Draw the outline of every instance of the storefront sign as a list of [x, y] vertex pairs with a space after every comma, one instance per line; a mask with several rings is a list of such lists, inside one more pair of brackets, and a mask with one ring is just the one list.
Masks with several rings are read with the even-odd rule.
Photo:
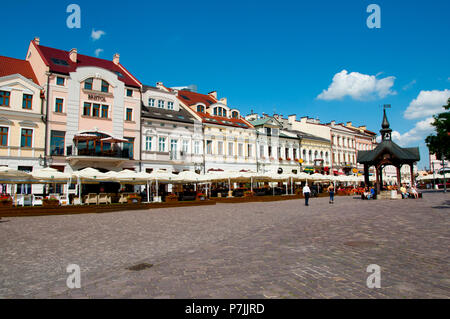
[[90, 100], [102, 102], [106, 102], [106, 98], [104, 96], [92, 94], [88, 94], [88, 99]]

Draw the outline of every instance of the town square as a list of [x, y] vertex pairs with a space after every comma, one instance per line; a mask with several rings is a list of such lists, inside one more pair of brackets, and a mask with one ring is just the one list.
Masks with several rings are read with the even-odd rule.
[[[230, 0], [226, 2], [202, 0], [162, 2], [150, 1], [118, 6], [103, 0], [66, 3], [51, 0], [44, 4], [29, 2], [26, 9], [14, 2], [4, 3], [4, 25], [14, 32], [2, 32], [4, 40], [0, 46], [0, 299], [166, 299], [201, 300], [236, 299], [274, 300], [289, 299], [450, 299], [449, 239], [450, 185], [450, 66], [448, 37], [450, 4], [442, 0], [410, 0], [407, 6], [384, 0], [372, 4], [362, 1], [334, 2]], [[226, 315], [264, 315], [264, 303], [232, 303]], [[183, 314], [220, 316], [224, 309], [214, 304], [188, 303]]]

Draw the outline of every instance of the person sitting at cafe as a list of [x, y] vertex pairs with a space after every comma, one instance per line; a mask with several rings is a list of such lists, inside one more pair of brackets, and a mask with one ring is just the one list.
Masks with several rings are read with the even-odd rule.
[[401, 193], [402, 199], [408, 198], [409, 195], [404, 184], [400, 187], [400, 191]]
[[420, 196], [419, 195], [415, 186], [411, 186], [410, 190], [410, 194], [416, 199]]
[[363, 194], [363, 199], [370, 199], [370, 197], [371, 193], [368, 187], [366, 187]]

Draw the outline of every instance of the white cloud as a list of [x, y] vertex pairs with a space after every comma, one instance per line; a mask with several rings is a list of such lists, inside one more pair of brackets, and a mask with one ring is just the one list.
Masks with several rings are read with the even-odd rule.
[[91, 36], [92, 40], [95, 41], [100, 39], [101, 37], [102, 36], [106, 34], [104, 31], [100, 30], [95, 31], [95, 29], [92, 29]]
[[95, 56], [98, 57], [99, 57], [100, 53], [104, 51], [103, 49], [99, 48], [95, 50]]
[[442, 106], [446, 104], [447, 100], [450, 96], [450, 90], [447, 89], [442, 91], [437, 90], [427, 91], [421, 91], [416, 99], [412, 100], [407, 108], [404, 113], [404, 117], [407, 119], [416, 119], [425, 117], [439, 113], [444, 112]]
[[427, 119], [417, 122], [415, 126], [410, 130], [402, 134], [397, 131], [392, 131], [392, 140], [397, 143], [401, 146], [407, 146], [413, 143], [413, 142], [424, 141], [425, 138], [434, 131], [434, 127], [430, 124], [434, 122], [434, 120], [432, 117], [427, 118]]
[[348, 73], [346, 69], [334, 75], [332, 82], [328, 88], [318, 95], [317, 99], [328, 100], [338, 100], [344, 98], [345, 96], [349, 96], [357, 100], [363, 100], [376, 97], [383, 98], [389, 95], [397, 94], [396, 92], [391, 90], [395, 80], [395, 76], [389, 76], [381, 79], [377, 79], [377, 75], [368, 75], [355, 72]]
[[416, 84], [416, 80], [412, 80], [412, 81], [405, 85], [404, 85], [402, 89], [404, 90], [408, 90], [409, 89]]

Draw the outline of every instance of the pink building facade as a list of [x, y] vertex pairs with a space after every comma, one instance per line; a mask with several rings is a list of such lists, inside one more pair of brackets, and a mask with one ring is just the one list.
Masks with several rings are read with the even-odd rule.
[[47, 123], [47, 130], [45, 136], [45, 150], [47, 165], [68, 172], [82, 169], [86, 167], [92, 167], [105, 171], [119, 171], [123, 169], [136, 169], [140, 159], [141, 136], [140, 131], [140, 119], [141, 83], [119, 63], [120, 56], [116, 54], [111, 61], [101, 59], [79, 54], [76, 49], [65, 51], [40, 45], [38, 37], [30, 43], [26, 58], [30, 63], [40, 84], [45, 90], [45, 119]]

